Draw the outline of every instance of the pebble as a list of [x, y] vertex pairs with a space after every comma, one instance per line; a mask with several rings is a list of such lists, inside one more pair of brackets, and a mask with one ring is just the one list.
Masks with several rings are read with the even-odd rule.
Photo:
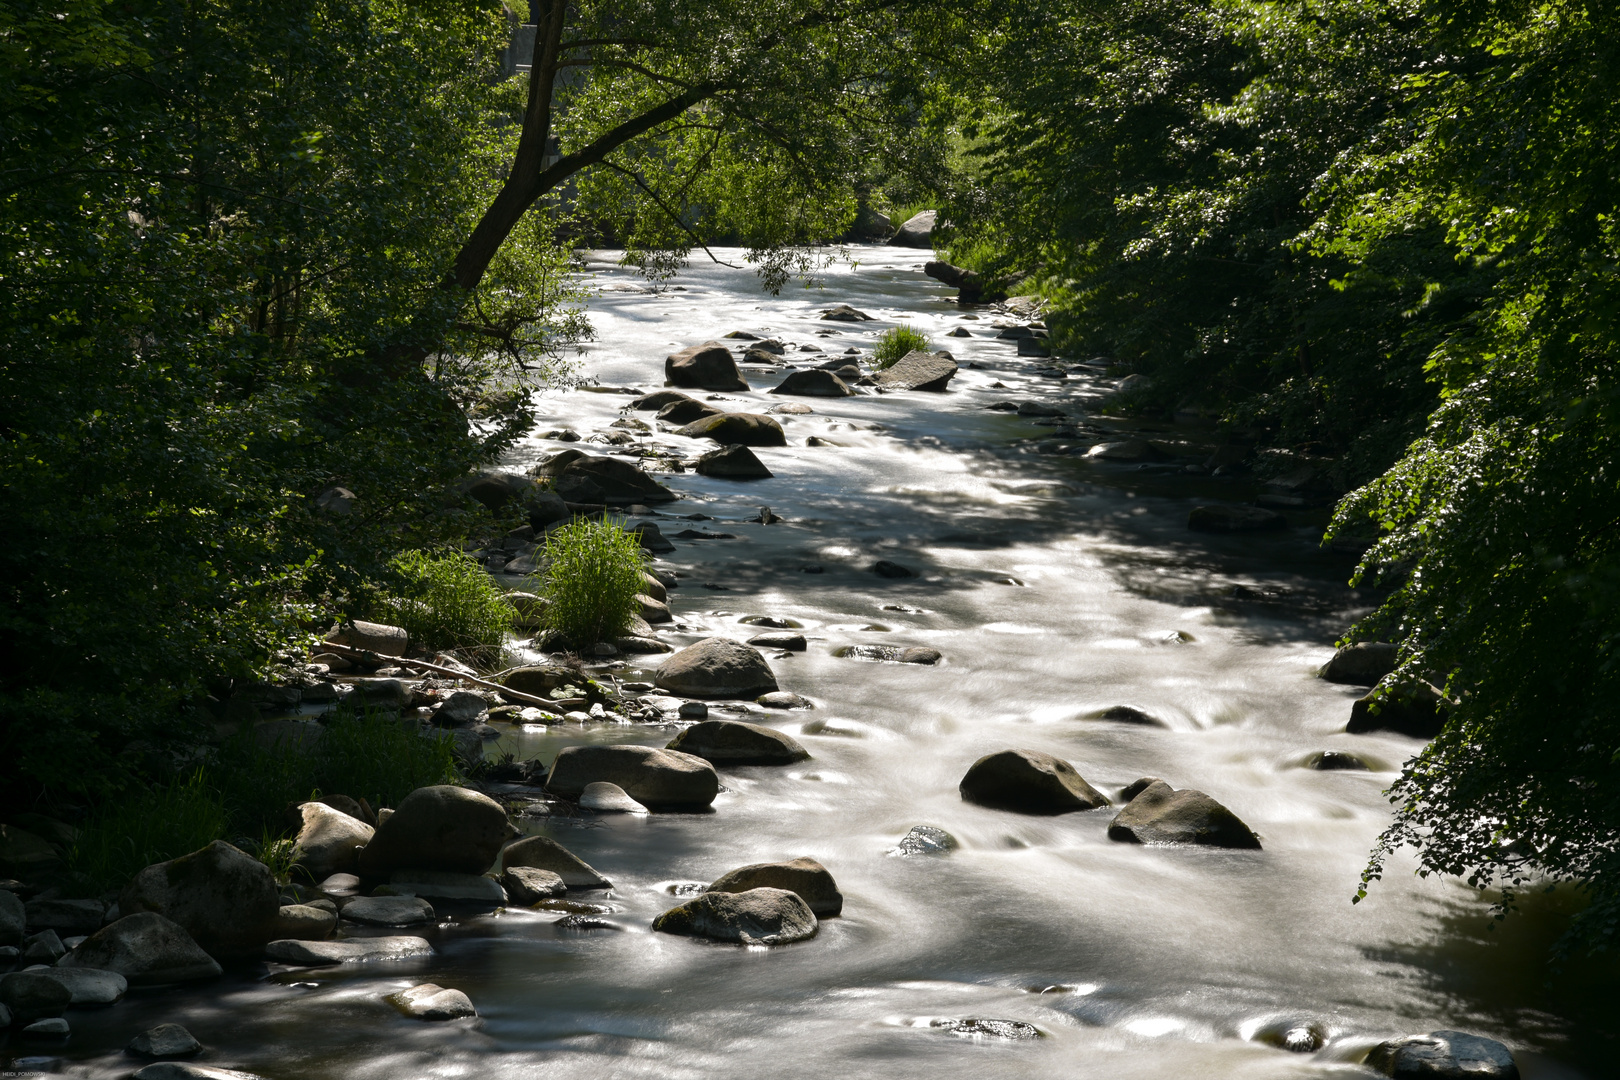
[[414, 986], [386, 997], [389, 1002], [407, 1016], [426, 1021], [444, 1021], [477, 1016], [476, 1010], [465, 993], [459, 990], [444, 988], [431, 983]]

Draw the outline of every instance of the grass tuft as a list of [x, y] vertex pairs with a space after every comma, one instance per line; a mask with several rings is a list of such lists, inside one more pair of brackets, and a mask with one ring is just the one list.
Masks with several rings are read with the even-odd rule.
[[392, 563], [402, 582], [398, 595], [385, 600], [389, 620], [407, 630], [413, 646], [436, 650], [459, 650], [481, 664], [494, 664], [499, 658], [506, 636], [513, 629], [514, 613], [501, 590], [479, 564], [463, 552], [439, 554], [413, 550], [400, 556]]
[[548, 563], [543, 591], [549, 603], [546, 616], [550, 629], [573, 647], [582, 647], [623, 635], [637, 611], [636, 595], [642, 591], [643, 558], [638, 539], [605, 516], [598, 519], [580, 518], [547, 534], [545, 553]]
[[932, 341], [927, 335], [907, 324], [900, 324], [880, 334], [874, 348], [874, 361], [878, 369], [887, 369], [906, 355], [913, 351], [931, 351]]
[[230, 817], [223, 799], [205, 770], [200, 768], [188, 775], [148, 790], [129, 799], [101, 805], [83, 825], [68, 855], [68, 867], [94, 894], [119, 887], [147, 866], [193, 852], [225, 834]]

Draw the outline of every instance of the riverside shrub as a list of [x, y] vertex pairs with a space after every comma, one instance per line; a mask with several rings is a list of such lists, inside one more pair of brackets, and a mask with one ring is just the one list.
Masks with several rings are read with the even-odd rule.
[[874, 347], [874, 360], [878, 369], [887, 369], [912, 351], [930, 351], [932, 344], [931, 339], [924, 333], [906, 324], [902, 324], [881, 332]]
[[393, 564], [401, 582], [398, 594], [385, 601], [388, 619], [406, 630], [414, 646], [463, 651], [480, 662], [491, 663], [498, 658], [507, 633], [512, 630], [515, 613], [500, 589], [478, 563], [462, 552], [435, 553], [412, 550], [398, 557]]
[[637, 596], [642, 590], [642, 556], [638, 538], [604, 515], [601, 519], [580, 518], [548, 534], [544, 551], [548, 562], [543, 593], [548, 600], [547, 619], [549, 628], [570, 645], [585, 646], [622, 635], [637, 611]]

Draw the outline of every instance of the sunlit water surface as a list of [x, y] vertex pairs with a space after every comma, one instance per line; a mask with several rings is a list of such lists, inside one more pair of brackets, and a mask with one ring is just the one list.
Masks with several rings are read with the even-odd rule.
[[[658, 518], [666, 535], [691, 525], [672, 516], [705, 513], [733, 540], [684, 541], [658, 564], [681, 573], [672, 644], [759, 632], [740, 618], [768, 614], [802, 622], [810, 650], [771, 660], [783, 687], [814, 699], [815, 711], [749, 716], [792, 733], [814, 756], [796, 767], [725, 769], [713, 814], [530, 820], [612, 878], [612, 931], [561, 931], [555, 913], [447, 914], [430, 960], [352, 970], [243, 972], [204, 990], [134, 997], [106, 1013], [76, 1013], [66, 1068], [101, 1076], [129, 1071], [117, 1048], [148, 1023], [177, 1018], [214, 1049], [206, 1060], [282, 1078], [643, 1077], [1303, 1077], [1362, 1074], [1355, 1061], [1378, 1038], [1455, 1026], [1510, 1041], [1530, 1077], [1598, 1076], [1608, 1046], [1592, 976], [1547, 978], [1545, 949], [1560, 927], [1557, 897], [1503, 932], [1487, 933], [1487, 905], [1457, 882], [1419, 879], [1400, 861], [1361, 905], [1350, 902], [1371, 845], [1390, 815], [1381, 793], [1417, 741], [1342, 733], [1355, 690], [1315, 679], [1336, 635], [1374, 600], [1344, 587], [1353, 560], [1319, 549], [1320, 511], [1285, 535], [1217, 540], [1185, 532], [1186, 512], [1200, 501], [1249, 498], [1251, 490], [1179, 475], [1173, 466], [1108, 465], [1033, 452], [1043, 428], [985, 405], [1032, 398], [1081, 411], [1114, 384], [1101, 374], [1052, 379], [990, 330], [993, 312], [971, 321], [921, 269], [922, 253], [871, 246], [822, 276], [826, 288], [765, 296], [737, 251], [716, 252], [737, 268], [698, 263], [659, 293], [601, 253], [584, 374], [603, 386], [660, 388], [666, 353], [737, 329], [842, 353], [902, 319], [929, 332], [965, 366], [948, 391], [808, 400], [814, 414], [781, 416], [790, 446], [756, 451], [776, 478], [742, 484], [683, 473], [662, 478], [682, 497]], [[1137, 847], [1106, 839], [1111, 810], [1039, 819], [964, 804], [956, 784], [976, 757], [1010, 746], [1063, 756], [1106, 793], [1147, 774], [1213, 794], [1263, 836], [1263, 852]], [[847, 904], [811, 941], [769, 950], [712, 945], [650, 932], [674, 882], [707, 881], [742, 863], [811, 855], [834, 872]], [[397, 1016], [381, 995], [423, 980], [466, 990], [480, 1021], [426, 1026]], [[544, 395], [538, 431], [604, 432], [628, 396], [574, 390]], [[547, 758], [563, 745], [598, 739], [663, 745], [673, 727], [513, 729], [501, 748]], [[946, 658], [938, 668], [863, 662], [833, 656], [842, 645], [878, 642], [935, 646]], [[1043, 1036], [1023, 1043], [964, 1038], [928, 1022], [964, 1016], [1024, 1020]], [[1317, 1054], [1289, 1054], [1252, 1036], [1274, 1024], [1317, 1023], [1332, 1040]], [[947, 829], [962, 846], [945, 857], [898, 858], [888, 852], [918, 823]], [[1350, 749], [1381, 766], [1374, 772], [1317, 772], [1302, 766], [1314, 751]], [[779, 375], [749, 372], [753, 392], [724, 394], [726, 409], [764, 411]], [[1164, 729], [1097, 721], [1085, 714], [1126, 703], [1163, 717]], [[821, 309], [847, 301], [877, 317], [861, 324], [819, 322]], [[516, 469], [568, 444], [533, 438], [510, 457]], [[866, 569], [880, 557], [914, 568], [919, 578], [888, 582]], [[695, 456], [692, 441], [661, 433], [652, 442]], [[745, 522], [766, 504], [785, 521], [768, 526]], [[1165, 439], [1204, 437], [1163, 425]], [[806, 448], [809, 435], [843, 445]]]

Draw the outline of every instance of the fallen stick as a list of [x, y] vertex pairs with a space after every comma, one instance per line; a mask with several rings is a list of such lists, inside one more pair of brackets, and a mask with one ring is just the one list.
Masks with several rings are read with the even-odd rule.
[[321, 643], [322, 650], [331, 650], [366, 664], [380, 666], [394, 664], [422, 669], [448, 677], [462, 680], [484, 688], [494, 690], [505, 698], [528, 704], [557, 715], [562, 715], [565, 711], [557, 703], [515, 690], [490, 681], [430, 662], [383, 655], [328, 641]]

